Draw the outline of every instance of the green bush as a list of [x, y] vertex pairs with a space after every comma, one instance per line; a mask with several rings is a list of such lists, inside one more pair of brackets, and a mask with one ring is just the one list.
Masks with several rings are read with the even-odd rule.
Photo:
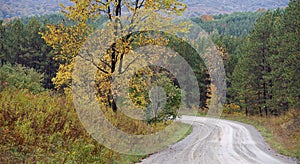
[[[170, 120], [174, 120], [178, 114], [177, 112], [180, 106], [181, 102], [181, 98], [184, 97], [181, 92], [182, 91], [178, 86], [174, 85], [175, 77], [169, 72], [168, 72], [162, 68], [157, 67], [146, 67], [136, 72], [134, 76], [130, 80], [129, 94], [130, 98], [134, 105], [144, 110], [145, 118], [148, 122], [148, 123], [161, 122]], [[154, 72], [156, 68], [157, 73]]]
[[20, 65], [16, 65], [6, 64], [1, 67], [0, 68], [0, 91], [7, 87], [18, 89], [27, 89], [33, 93], [37, 93], [43, 91], [44, 89], [42, 86], [43, 74], [41, 74], [32, 69], [27, 68]]

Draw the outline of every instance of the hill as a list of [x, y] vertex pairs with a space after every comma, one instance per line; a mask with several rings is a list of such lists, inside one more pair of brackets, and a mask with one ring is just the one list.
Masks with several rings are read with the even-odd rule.
[[72, 3], [68, 0], [0, 0], [0, 19], [3, 19], [26, 16], [38, 15], [42, 15], [51, 13], [56, 12], [60, 10], [60, 8], [59, 4], [62, 3], [67, 5], [71, 5]]
[[[262, 8], [267, 9], [282, 8], [288, 5], [289, 0], [265, 0], [263, 1], [257, 0], [201, 0], [185, 0], [184, 2], [188, 5], [188, 9], [184, 14], [189, 17], [194, 17], [205, 14], [214, 14], [229, 13], [241, 11], [254, 11], [258, 10]], [[56, 12], [60, 10], [59, 2], [66, 5], [71, 5], [72, 3], [68, 0], [4, 0], [0, 0], [0, 19], [4, 19], [16, 17], [36, 15], [41, 15]]]

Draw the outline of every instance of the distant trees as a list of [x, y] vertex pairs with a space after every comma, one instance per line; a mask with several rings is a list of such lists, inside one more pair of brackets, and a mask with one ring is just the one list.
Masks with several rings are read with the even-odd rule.
[[40, 15], [57, 12], [60, 10], [59, 3], [60, 2], [64, 4], [68, 4], [70, 5], [73, 3], [68, 0], [62, 0], [56, 1], [58, 0], [53, 1], [43, 0], [29, 0], [25, 1], [21, 0], [4, 0], [6, 1], [1, 1], [0, 10], [0, 19], [5, 19], [21, 17], [27, 16]]
[[[247, 35], [249, 31], [253, 29], [254, 22], [265, 13], [263, 12], [238, 12], [228, 15], [229, 14], [212, 15], [214, 16], [205, 15], [201, 17], [192, 18], [192, 20], [200, 25], [206, 32], [211, 33], [218, 34], [224, 36], [238, 36]], [[209, 20], [211, 21], [206, 21]]]
[[213, 16], [209, 15], [205, 15], [201, 16], [202, 21], [206, 22], [204, 21], [210, 21], [214, 20]]

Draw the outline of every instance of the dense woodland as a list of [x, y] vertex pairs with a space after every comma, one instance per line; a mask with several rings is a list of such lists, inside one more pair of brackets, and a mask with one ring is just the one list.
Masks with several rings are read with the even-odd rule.
[[[105, 148], [91, 138], [80, 124], [73, 106], [69, 90], [72, 61], [67, 55], [63, 57], [53, 43], [48, 32], [50, 27], [68, 27], [77, 26], [76, 22], [61, 14], [46, 15], [29, 17], [8, 21], [0, 20], [0, 130], [1, 134], [0, 139], [0, 162], [10, 158], [14, 161], [34, 161], [45, 160], [49, 162], [66, 161], [88, 162], [100, 161], [104, 163], [115, 161], [136, 161], [141, 157], [121, 155]], [[231, 14], [207, 15], [191, 19], [208, 32], [221, 54], [225, 65], [227, 86], [225, 113], [242, 113], [246, 115], [273, 116], [283, 115], [290, 110], [300, 110], [300, 0], [291, 0], [287, 8], [267, 11], [235, 13]], [[148, 67], [136, 74], [132, 81], [131, 95], [137, 105], [142, 106], [149, 102], [148, 92], [142, 90], [149, 87], [145, 80], [139, 79], [140, 75], [146, 75], [151, 79], [157, 76], [160, 82], [169, 84], [164, 86], [172, 100], [167, 102], [168, 111], [158, 116], [156, 120], [149, 119], [148, 122], [129, 120], [114, 109], [108, 113], [116, 126], [125, 131], [136, 134], [143, 134], [153, 132], [167, 124], [166, 118], [171, 115], [178, 116], [174, 111], [180, 100], [180, 88], [173, 76], [165, 70], [152, 67]], [[201, 70], [193, 70], [196, 74], [200, 90], [199, 111], [206, 110], [210, 97], [210, 83], [206, 68], [200, 59], [188, 59], [188, 55], [192, 50], [178, 40], [168, 44], [172, 48], [176, 47], [183, 50], [181, 56], [190, 61], [194, 61]], [[110, 91], [99, 83], [99, 99], [104, 102], [108, 102], [107, 106], [113, 108], [114, 103], [110, 98]], [[86, 20], [92, 29], [98, 27], [109, 18], [101, 17], [95, 20]], [[107, 82], [109, 77], [100, 75], [102, 82]], [[135, 127], [143, 127], [148, 130], [135, 131]], [[185, 97], [191, 98], [187, 91]], [[157, 127], [153, 130], [153, 122]], [[131, 41], [133, 46], [138, 43]], [[43, 157], [49, 155], [49, 159]], [[138, 34], [143, 36], [148, 34]]]
[[299, 1], [291, 2], [285, 10], [278, 9], [274, 11], [269, 11], [261, 13], [242, 13], [238, 16], [234, 14], [228, 15], [214, 16], [212, 21], [207, 21], [203, 18], [195, 18], [194, 21], [198, 22], [203, 28], [210, 32], [216, 44], [221, 47], [225, 54], [224, 60], [227, 77], [227, 85], [228, 89], [227, 96], [227, 103], [233, 103], [239, 106], [239, 109], [247, 114], [253, 115], [257, 114], [266, 116], [270, 114], [277, 115], [291, 109], [299, 109], [299, 104], [300, 92], [299, 87], [300, 83], [299, 78], [300, 62], [299, 23]]

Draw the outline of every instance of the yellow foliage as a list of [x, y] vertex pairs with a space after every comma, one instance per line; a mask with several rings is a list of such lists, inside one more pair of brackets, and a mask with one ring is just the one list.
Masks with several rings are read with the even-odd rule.
[[210, 15], [204, 15], [200, 18], [204, 21], [213, 21], [215, 19]]
[[55, 84], [55, 88], [59, 90], [61, 90], [65, 88], [65, 87], [69, 88], [71, 84], [72, 75], [72, 71], [74, 66], [74, 62], [69, 63], [71, 64], [60, 64], [59, 67], [58, 71], [55, 78], [52, 79], [53, 83]]

